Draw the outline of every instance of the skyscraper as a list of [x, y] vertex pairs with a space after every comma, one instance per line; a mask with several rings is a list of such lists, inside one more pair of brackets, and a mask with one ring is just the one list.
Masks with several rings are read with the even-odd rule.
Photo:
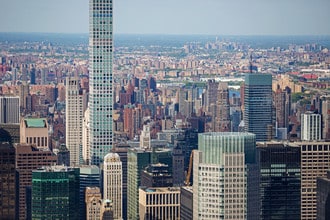
[[74, 166], [80, 164], [82, 155], [81, 148], [82, 144], [82, 140], [83, 120], [84, 113], [87, 107], [87, 97], [86, 90], [82, 90], [80, 87], [80, 82], [78, 77], [67, 77], [66, 80], [66, 145], [70, 153], [70, 165]]
[[20, 122], [20, 98], [17, 96], [0, 96], [0, 124], [6, 123], [17, 124]]
[[300, 170], [301, 158], [300, 147], [287, 145], [279, 142], [260, 142], [257, 149], [259, 161], [258, 161], [260, 169], [260, 181], [259, 185], [260, 193], [260, 219], [284, 219], [299, 220], [300, 218], [301, 195]]
[[50, 166], [56, 164], [57, 160], [56, 156], [52, 152], [48, 150], [41, 150], [37, 148], [30, 144], [15, 144], [16, 152], [16, 169], [18, 173], [19, 179], [19, 187], [18, 191], [19, 201], [19, 219], [27, 219], [26, 206], [26, 187], [30, 187], [32, 183], [32, 171], [39, 168], [43, 166]]
[[193, 211], [193, 219], [246, 219], [247, 215], [247, 190], [246, 165], [252, 158], [250, 158], [255, 150], [255, 135], [250, 133], [211, 132], [199, 134], [198, 143], [198, 150], [193, 152], [194, 159], [193, 166]]
[[79, 176], [80, 180], [80, 219], [84, 219], [86, 218], [86, 214], [87, 213], [82, 210], [86, 210], [86, 205], [85, 200], [86, 200], [85, 196], [85, 192], [88, 187], [97, 187], [99, 188], [101, 184], [100, 170], [98, 166], [92, 165], [80, 165], [79, 168], [80, 172]]
[[[100, 188], [96, 187], [87, 187], [85, 193], [85, 203], [86, 208], [85, 212], [86, 220], [99, 220], [100, 218], [102, 201], [102, 197], [101, 195]], [[82, 213], [85, 210], [81, 210]]]
[[243, 118], [245, 125], [245, 131], [256, 134], [256, 141], [264, 141], [271, 140], [274, 134], [273, 135], [274, 124], [273, 126], [272, 99], [272, 76], [269, 74], [248, 74], [245, 76], [244, 95], [244, 111]]
[[112, 0], [89, 0], [89, 60], [90, 92], [89, 97], [90, 119], [90, 150], [91, 164], [98, 165], [103, 162], [103, 158], [112, 149], [113, 131], [113, 82], [112, 66], [113, 52], [113, 7]]
[[107, 200], [107, 199], [112, 201], [113, 205], [113, 218], [117, 220], [121, 220], [122, 218], [122, 163], [121, 163], [119, 155], [115, 153], [110, 153], [105, 156], [104, 161], [104, 176], [103, 193], [104, 191], [103, 199]]
[[320, 141], [321, 139], [322, 131], [321, 114], [316, 114], [312, 112], [307, 112], [301, 115], [301, 140], [308, 141]]
[[143, 150], [139, 149], [129, 149], [128, 152], [128, 176], [127, 180], [128, 188], [127, 192], [128, 196], [127, 219], [132, 220], [139, 219], [138, 214], [139, 216], [139, 192], [138, 190], [141, 182], [140, 180], [141, 172], [150, 162], [150, 158], [151, 152], [147, 152]]
[[317, 213], [317, 209], [316, 205], [317, 201], [317, 178], [327, 177], [327, 171], [330, 170], [330, 142], [317, 142], [313, 141], [311, 142], [295, 142], [301, 149], [301, 220], [316, 219]]
[[80, 219], [79, 216], [79, 169], [75, 168], [71, 168], [63, 166], [49, 166], [32, 171], [32, 219]]
[[228, 84], [220, 81], [217, 93], [216, 110], [215, 121], [215, 129], [213, 129], [217, 132], [227, 132], [231, 131], [230, 111], [229, 100], [229, 95]]
[[15, 206], [16, 198], [16, 191], [15, 189], [17, 180], [15, 166], [15, 148], [11, 144], [7, 143], [0, 143], [0, 177], [1, 181], [0, 186], [0, 218], [7, 219], [16, 219], [16, 214], [17, 210]]

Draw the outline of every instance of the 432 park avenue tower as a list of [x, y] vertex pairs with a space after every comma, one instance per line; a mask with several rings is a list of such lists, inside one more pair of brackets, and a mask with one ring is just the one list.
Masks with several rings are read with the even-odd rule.
[[89, 100], [90, 116], [90, 160], [92, 165], [98, 165], [103, 162], [104, 157], [112, 147], [113, 122], [112, 118], [113, 102], [113, 75], [112, 70], [113, 48], [113, 7], [112, 0], [89, 0], [89, 42], [90, 88]]

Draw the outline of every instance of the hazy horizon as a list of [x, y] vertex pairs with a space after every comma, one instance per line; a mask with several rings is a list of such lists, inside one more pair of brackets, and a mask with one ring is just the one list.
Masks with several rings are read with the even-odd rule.
[[[114, 0], [114, 34], [158, 34], [181, 35], [234, 35], [238, 36], [245, 35], [253, 36], [276, 35], [298, 36], [330, 35], [330, 27], [328, 23], [330, 19], [330, 1], [326, 0], [252, 0], [248, 1], [244, 0], [169, 0], [165, 1], [151, 0]], [[32, 1], [20, 0], [5, 0], [2, 4], [2, 20], [6, 21], [0, 23], [0, 32], [37, 33], [88, 33], [88, 18], [89, 14], [88, 7], [88, 0], [36, 0]]]

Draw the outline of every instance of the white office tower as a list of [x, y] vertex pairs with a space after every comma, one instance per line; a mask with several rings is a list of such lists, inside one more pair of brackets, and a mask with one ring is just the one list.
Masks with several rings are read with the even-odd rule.
[[205, 220], [210, 219], [229, 219], [242, 220], [247, 218], [247, 184], [245, 162], [245, 152], [249, 156], [249, 151], [253, 152], [255, 148], [255, 135], [250, 133], [217, 132], [199, 134], [198, 141], [198, 150], [194, 151], [193, 170], [193, 220], [201, 219]]
[[90, 121], [89, 112], [89, 108], [87, 108], [84, 114], [83, 123], [83, 130], [82, 147], [82, 155], [84, 163], [84, 164], [89, 165], [90, 163], [90, 150], [89, 133], [89, 119]]
[[112, 201], [113, 206], [113, 219], [120, 220], [122, 219], [122, 163], [118, 154], [116, 153], [110, 153], [105, 156], [104, 161], [104, 178], [103, 176], [104, 182], [103, 199], [107, 200], [107, 199]]
[[103, 162], [103, 158], [111, 150], [113, 143], [113, 78], [112, 68], [113, 52], [113, 7], [112, 0], [89, 0], [89, 71], [90, 81], [89, 86], [90, 92], [89, 97], [90, 119], [90, 150], [91, 164], [98, 165]]
[[322, 129], [321, 116], [320, 114], [316, 114], [312, 112], [307, 112], [301, 115], [301, 140], [306, 141], [314, 141], [321, 140], [322, 138]]
[[82, 152], [81, 153], [82, 140], [83, 136], [82, 132], [83, 126], [83, 118], [87, 103], [87, 97], [86, 90], [82, 90], [80, 87], [80, 82], [78, 77], [67, 77], [66, 80], [66, 145], [70, 153], [70, 165], [72, 166], [80, 164]]
[[6, 95], [4, 96], [0, 96], [0, 124], [19, 124], [20, 122], [20, 98], [17, 96], [12, 96]]

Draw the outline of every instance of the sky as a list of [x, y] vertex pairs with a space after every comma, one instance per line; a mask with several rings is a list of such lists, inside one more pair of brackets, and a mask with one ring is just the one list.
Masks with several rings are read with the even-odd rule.
[[[114, 33], [145, 34], [196, 34], [219, 35], [330, 35], [330, 0], [114, 0]], [[0, 9], [0, 32], [30, 32], [63, 33], [88, 33], [88, 0], [1, 0]]]

